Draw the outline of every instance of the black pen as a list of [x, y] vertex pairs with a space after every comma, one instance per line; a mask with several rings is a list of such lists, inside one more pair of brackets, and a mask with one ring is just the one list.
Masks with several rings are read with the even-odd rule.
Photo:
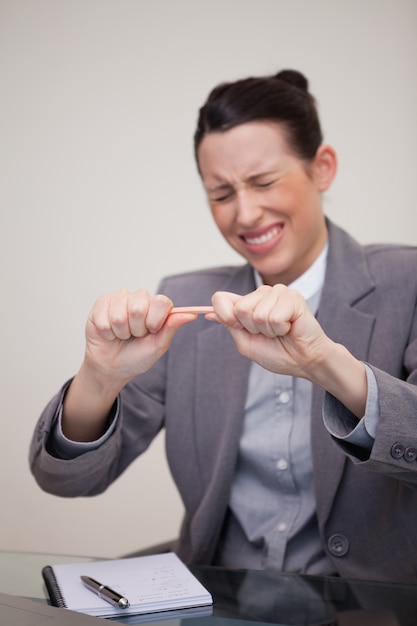
[[101, 598], [113, 605], [119, 608], [124, 609], [130, 606], [128, 599], [123, 596], [109, 587], [103, 584], [88, 576], [80, 576], [83, 583], [88, 589], [96, 594]]

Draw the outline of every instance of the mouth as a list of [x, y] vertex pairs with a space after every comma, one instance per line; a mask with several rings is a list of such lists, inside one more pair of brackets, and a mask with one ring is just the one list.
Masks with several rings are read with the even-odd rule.
[[268, 250], [275, 245], [284, 228], [284, 224], [280, 223], [272, 226], [243, 234], [238, 235], [247, 248], [253, 251], [263, 252]]

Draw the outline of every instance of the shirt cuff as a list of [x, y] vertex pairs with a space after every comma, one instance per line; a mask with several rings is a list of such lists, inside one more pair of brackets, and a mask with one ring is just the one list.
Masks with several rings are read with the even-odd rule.
[[366, 372], [368, 386], [368, 390], [365, 414], [363, 418], [359, 420], [343, 405], [334, 397], [329, 394], [326, 394], [323, 411], [324, 424], [329, 433], [336, 439], [342, 442], [363, 448], [370, 452], [373, 445], [379, 420], [378, 386], [375, 376], [371, 368], [366, 364], [364, 364]]
[[64, 393], [60, 403], [57, 409], [57, 413], [55, 421], [48, 444], [49, 452], [56, 457], [65, 460], [69, 460], [74, 459], [85, 453], [96, 449], [106, 442], [114, 432], [118, 421], [120, 409], [119, 397], [117, 397], [108, 417], [108, 426], [106, 431], [99, 439], [89, 442], [79, 442], [68, 439], [63, 433], [62, 428], [62, 420], [63, 402], [65, 395]]

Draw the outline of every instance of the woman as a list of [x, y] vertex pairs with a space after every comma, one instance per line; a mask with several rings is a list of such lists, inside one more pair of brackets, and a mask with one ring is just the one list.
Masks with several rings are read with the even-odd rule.
[[[246, 259], [245, 266], [213, 268], [163, 279], [158, 294], [118, 292], [98, 299], [87, 321], [85, 358], [77, 375], [52, 400], [40, 418], [31, 447], [31, 468], [41, 488], [61, 496], [90, 495], [103, 491], [149, 444], [163, 426], [166, 430], [167, 460], [185, 506], [185, 516], [176, 550], [184, 561], [413, 583], [417, 583], [417, 535], [414, 518], [417, 507], [417, 249], [403, 246], [361, 246], [324, 217], [321, 196], [332, 183], [337, 166], [335, 150], [323, 143], [316, 107], [305, 78], [299, 72], [285, 71], [274, 77], [244, 79], [214, 88], [200, 112], [195, 139], [195, 156], [214, 219], [226, 241]], [[211, 303], [214, 311], [203, 316], [171, 310], [175, 306]]]

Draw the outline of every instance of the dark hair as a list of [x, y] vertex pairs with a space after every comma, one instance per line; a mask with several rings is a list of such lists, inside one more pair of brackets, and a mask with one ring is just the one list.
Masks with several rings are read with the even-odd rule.
[[212, 132], [222, 132], [244, 123], [255, 121], [266, 120], [282, 124], [286, 132], [289, 145], [300, 158], [307, 160], [313, 159], [322, 141], [322, 135], [315, 100], [308, 90], [308, 81], [300, 72], [293, 70], [283, 70], [274, 76], [260, 77], [252, 77], [218, 85], [210, 93], [204, 105], [200, 108], [194, 140], [195, 156], [198, 164], [197, 150], [204, 136]]

